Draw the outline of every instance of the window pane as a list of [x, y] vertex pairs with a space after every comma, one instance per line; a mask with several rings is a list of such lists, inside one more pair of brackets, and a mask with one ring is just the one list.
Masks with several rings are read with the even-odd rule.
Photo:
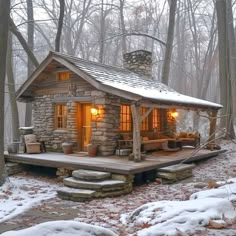
[[157, 108], [153, 109], [152, 114], [152, 128], [157, 128], [157, 130], [160, 130], [160, 114], [159, 109], [155, 109]]
[[[149, 129], [148, 116], [146, 118], [142, 120], [141, 125], [141, 131], [147, 131]], [[144, 115], [146, 113], [147, 109], [147, 108], [142, 107], [141, 110], [141, 115]]]
[[59, 129], [66, 128], [67, 124], [67, 109], [65, 104], [56, 104], [55, 109], [55, 126], [56, 130], [58, 127]]
[[120, 110], [120, 130], [123, 131], [130, 131], [131, 129], [131, 113], [130, 106], [128, 105], [121, 105]]

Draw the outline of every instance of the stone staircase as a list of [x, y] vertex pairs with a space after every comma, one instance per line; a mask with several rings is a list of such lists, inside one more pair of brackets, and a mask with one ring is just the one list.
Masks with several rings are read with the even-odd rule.
[[111, 197], [123, 195], [128, 193], [132, 191], [132, 187], [133, 177], [132, 175], [128, 175], [112, 174], [108, 172], [104, 172], [87, 170], [80, 169], [72, 172], [72, 177], [64, 178], [63, 182], [65, 186], [56, 191], [58, 195], [61, 199], [67, 200], [78, 201], [83, 201], [90, 200], [96, 198]]

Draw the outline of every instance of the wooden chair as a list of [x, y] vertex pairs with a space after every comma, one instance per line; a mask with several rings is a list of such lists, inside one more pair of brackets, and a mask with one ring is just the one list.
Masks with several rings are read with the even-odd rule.
[[24, 139], [26, 148], [26, 153], [32, 154], [35, 153], [40, 153], [40, 147], [41, 145], [38, 141], [37, 143], [36, 135], [32, 134], [27, 134], [29, 135], [24, 135]]

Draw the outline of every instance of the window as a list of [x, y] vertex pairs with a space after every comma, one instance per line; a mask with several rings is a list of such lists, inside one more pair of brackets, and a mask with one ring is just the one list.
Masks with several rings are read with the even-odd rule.
[[68, 71], [61, 71], [63, 72], [58, 72], [57, 75], [57, 79], [61, 81], [64, 80], [68, 80], [70, 77], [70, 72]]
[[154, 110], [153, 108], [152, 115], [152, 128], [155, 128], [159, 129], [160, 127], [160, 114], [159, 110], [155, 108]]
[[[148, 131], [149, 130], [149, 126], [148, 117], [150, 116], [148, 116], [144, 118], [141, 123], [141, 131]], [[144, 115], [146, 113], [147, 109], [148, 108], [141, 107], [141, 115]]]
[[131, 131], [131, 110], [129, 105], [121, 105], [120, 108], [120, 131]]
[[67, 108], [65, 104], [56, 104], [55, 109], [55, 128], [58, 129], [63, 129], [67, 128]]

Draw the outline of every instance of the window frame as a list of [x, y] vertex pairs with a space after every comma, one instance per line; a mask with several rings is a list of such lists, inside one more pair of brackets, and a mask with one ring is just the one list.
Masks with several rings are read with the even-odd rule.
[[[66, 103], [55, 103], [54, 112], [54, 128], [57, 130], [65, 130], [67, 129], [67, 125], [68, 111]], [[61, 113], [63, 114], [58, 114], [58, 107], [61, 106]], [[61, 118], [61, 121], [59, 122], [58, 118]], [[61, 123], [61, 125], [58, 124]], [[59, 127], [60, 126], [62, 127]]]
[[160, 109], [158, 108], [153, 108], [151, 116], [151, 123], [152, 129], [158, 129], [159, 131], [160, 127], [161, 120], [160, 113]]
[[[132, 131], [132, 119], [131, 108], [129, 104], [120, 104], [120, 119], [119, 130], [122, 132], [128, 132]], [[124, 111], [124, 107], [126, 107], [126, 111]], [[124, 118], [125, 116], [125, 120]]]
[[58, 81], [63, 81], [71, 79], [70, 78], [70, 71], [66, 70], [64, 71], [59, 71], [56, 73], [56, 77]]
[[[141, 122], [140, 131], [149, 131], [151, 126], [150, 121], [150, 116], [151, 114], [148, 115], [148, 116], [144, 118]], [[143, 115], [147, 112], [148, 109], [145, 107], [140, 107], [140, 114]]]

